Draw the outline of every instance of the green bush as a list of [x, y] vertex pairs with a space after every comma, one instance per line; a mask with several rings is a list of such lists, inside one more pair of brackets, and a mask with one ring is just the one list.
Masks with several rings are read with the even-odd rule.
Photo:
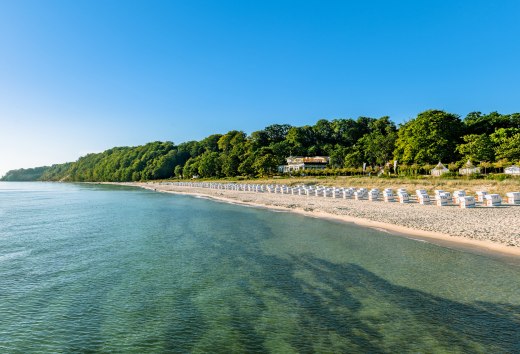
[[473, 173], [467, 176], [469, 180], [483, 179], [485, 177], [482, 174], [478, 173]]
[[491, 173], [486, 176], [487, 181], [488, 180], [492, 180], [503, 181], [507, 179], [510, 179], [511, 177], [510, 175], [504, 174], [503, 173], [497, 174], [495, 174]]
[[441, 175], [440, 174], [440, 178], [445, 179], [454, 179], [458, 177], [458, 173], [450, 171], [451, 172], [447, 172]]

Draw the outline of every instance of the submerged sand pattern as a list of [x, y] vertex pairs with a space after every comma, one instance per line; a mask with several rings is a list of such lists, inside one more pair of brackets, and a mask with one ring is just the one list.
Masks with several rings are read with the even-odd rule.
[[130, 183], [133, 185], [160, 191], [199, 195], [254, 205], [279, 208], [303, 212], [307, 212], [320, 217], [335, 216], [342, 216], [362, 219], [374, 222], [374, 226], [384, 226], [377, 223], [384, 223], [422, 231], [460, 237], [473, 240], [488, 241], [507, 246], [520, 247], [520, 205], [510, 205], [504, 204], [498, 207], [479, 207], [471, 209], [461, 209], [456, 206], [438, 207], [434, 205], [387, 203], [381, 200], [375, 201], [347, 199], [338, 199], [327, 197], [304, 196], [287, 194], [263, 193], [244, 191], [183, 186], [171, 183], [148, 183]]

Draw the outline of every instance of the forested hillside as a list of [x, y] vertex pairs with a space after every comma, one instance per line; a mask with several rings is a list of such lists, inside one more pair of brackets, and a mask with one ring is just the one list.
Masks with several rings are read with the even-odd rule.
[[285, 124], [274, 124], [248, 135], [241, 131], [231, 131], [225, 134], [213, 134], [200, 141], [190, 141], [176, 145], [171, 142], [154, 142], [135, 147], [116, 147], [100, 153], [86, 155], [75, 162], [50, 166], [10, 171], [1, 179], [8, 181], [18, 180], [119, 181], [131, 181], [161, 179], [176, 177], [190, 178], [195, 175], [206, 177], [262, 176], [274, 173], [278, 165], [285, 163], [285, 158], [292, 155], [330, 155], [329, 173], [349, 174], [358, 172], [365, 162], [370, 172], [384, 167], [394, 159], [398, 161], [401, 172], [428, 170], [440, 160], [454, 170], [469, 159], [490, 170], [498, 171], [503, 167], [520, 160], [520, 113], [506, 115], [495, 112], [488, 114], [473, 112], [462, 119], [457, 115], [437, 110], [430, 110], [421, 113], [415, 118], [398, 127], [387, 117], [376, 118], [362, 117], [351, 119], [320, 120], [312, 126], [295, 127]]
[[32, 181], [41, 180], [43, 173], [49, 169], [49, 166], [44, 166], [42, 167], [30, 168], [24, 169], [20, 169], [8, 171], [5, 176], [2, 177], [1, 181]]

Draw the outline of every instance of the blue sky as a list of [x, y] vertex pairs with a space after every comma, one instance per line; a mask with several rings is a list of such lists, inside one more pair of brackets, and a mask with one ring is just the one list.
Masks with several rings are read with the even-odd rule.
[[236, 129], [249, 133], [274, 123], [311, 124], [320, 119], [389, 115], [398, 124], [428, 108], [443, 109], [463, 116], [472, 111], [511, 113], [520, 111], [520, 1], [368, 1], [244, 1], [187, 1], [52, 1], [6, 1], [0, 1], [0, 175], [11, 169], [76, 160], [81, 155], [123, 145], [137, 145], [156, 140], [169, 140], [178, 143]]

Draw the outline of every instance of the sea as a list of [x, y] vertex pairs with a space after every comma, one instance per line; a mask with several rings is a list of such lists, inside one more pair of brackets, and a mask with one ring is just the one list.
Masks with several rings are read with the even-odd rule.
[[1, 182], [0, 187], [0, 353], [84, 353], [88, 352], [147, 353], [520, 353], [520, 265], [506, 260], [444, 247], [350, 224], [224, 203], [200, 198], [162, 193], [130, 187], [92, 184]]

